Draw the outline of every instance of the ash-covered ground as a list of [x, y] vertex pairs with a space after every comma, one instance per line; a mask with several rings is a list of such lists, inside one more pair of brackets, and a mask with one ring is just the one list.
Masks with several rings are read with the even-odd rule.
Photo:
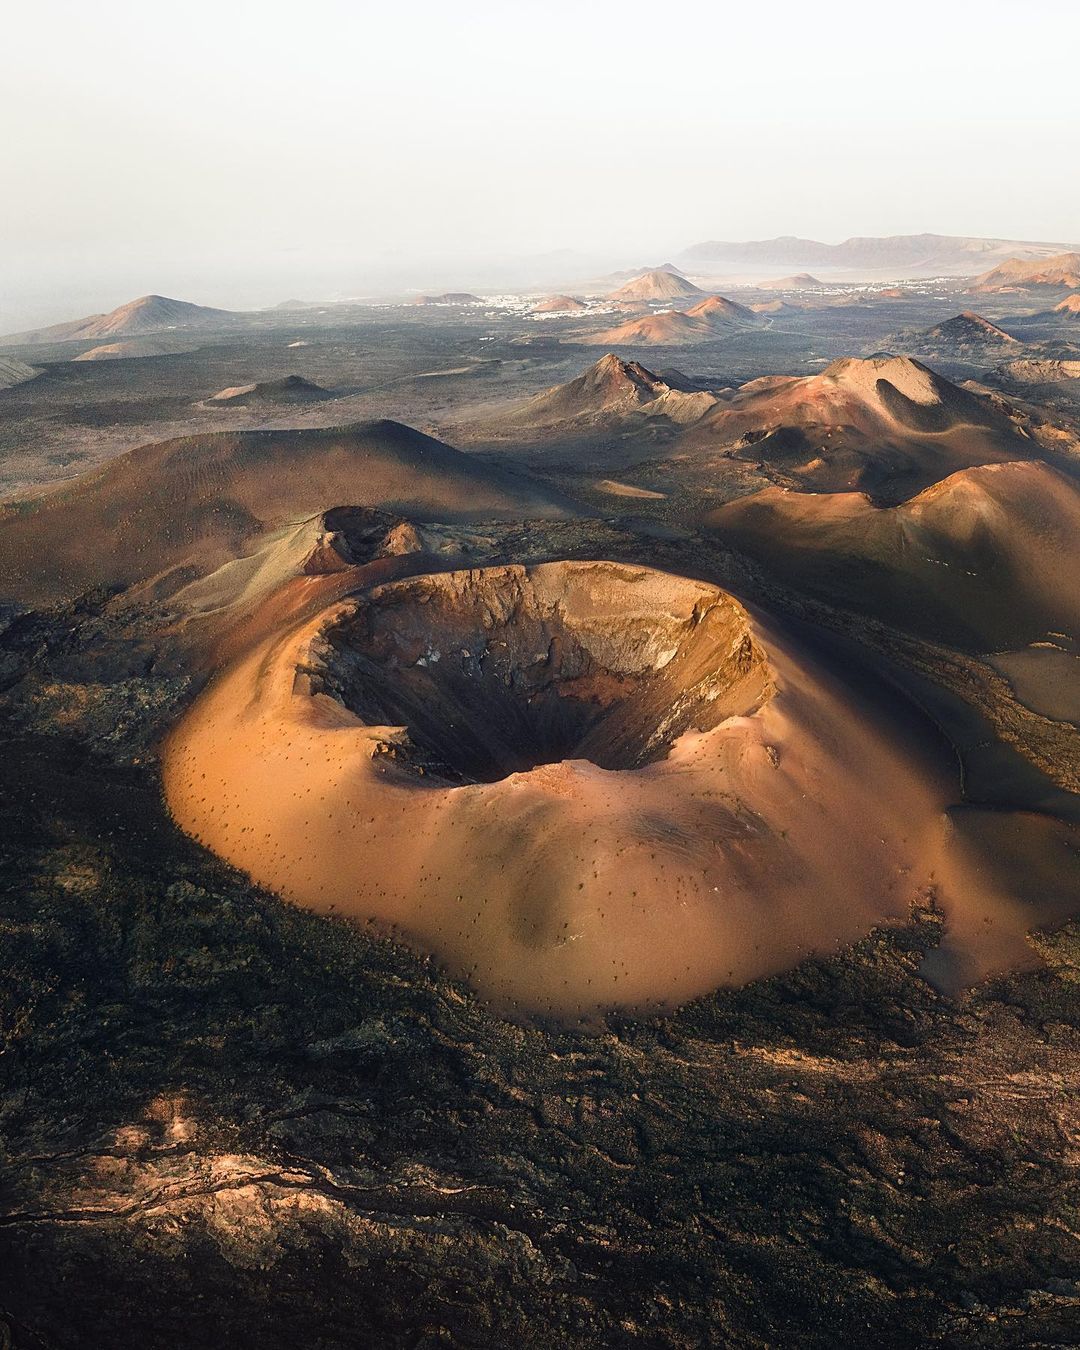
[[[1075, 1345], [1080, 1321], [1080, 1245], [1076, 1217], [1080, 1105], [1080, 925], [1064, 917], [1031, 931], [1031, 967], [948, 992], [930, 978], [949, 920], [927, 893], [902, 924], [743, 988], [721, 990], [664, 1015], [599, 1014], [576, 1026], [502, 1015], [434, 963], [374, 928], [306, 912], [255, 886], [173, 825], [162, 799], [162, 738], [203, 691], [215, 664], [180, 621], [172, 554], [160, 553], [149, 587], [102, 582], [66, 596], [61, 565], [25, 555], [26, 572], [52, 576], [50, 599], [11, 602], [0, 640], [0, 1343], [37, 1350], [77, 1347], [298, 1346], [758, 1347]], [[474, 565], [604, 558], [709, 581], [787, 621], [854, 682], [889, 692], [897, 721], [955, 766], [958, 803], [973, 811], [1047, 814], [1075, 828], [1079, 757], [1075, 724], [1032, 707], [995, 672], [976, 636], [896, 617], [868, 569], [864, 603], [840, 590], [734, 547], [701, 514], [764, 488], [800, 491], [799, 467], [742, 446], [720, 466], [691, 456], [678, 421], [635, 413], [491, 432], [510, 404], [577, 377], [599, 354], [569, 344], [567, 331], [513, 317], [396, 314], [337, 331], [272, 328], [173, 356], [72, 364], [61, 351], [28, 353], [46, 373], [0, 394], [6, 491], [31, 491], [152, 441], [238, 428], [336, 426], [379, 414], [478, 450], [477, 463], [520, 472], [577, 507], [576, 516], [440, 527], [391, 510], [394, 529], [443, 529], [441, 569], [464, 540]], [[814, 375], [826, 360], [900, 346], [889, 335], [932, 327], [960, 307], [945, 297], [844, 309], [676, 353], [633, 353], [686, 396], [768, 374]], [[1067, 479], [1075, 429], [1067, 395], [1033, 404], [1011, 386], [1009, 419]], [[297, 373], [337, 395], [305, 407], [214, 409], [215, 391]], [[921, 356], [954, 382], [984, 376], [992, 364]], [[662, 498], [606, 491], [609, 480]]]

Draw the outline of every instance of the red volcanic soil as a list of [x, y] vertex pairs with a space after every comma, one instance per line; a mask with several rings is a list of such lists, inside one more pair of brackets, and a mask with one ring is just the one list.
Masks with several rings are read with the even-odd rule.
[[833, 363], [818, 375], [803, 377], [767, 377], [741, 386], [734, 396], [723, 401], [680, 439], [680, 451], [725, 454], [771, 467], [799, 486], [818, 491], [865, 490], [883, 498], [904, 497], [963, 467], [974, 464], [1030, 457], [1031, 444], [1022, 438], [1009, 418], [989, 401], [956, 386], [912, 358], [883, 356], [862, 360], [850, 357]]
[[1080, 288], [1080, 253], [1072, 252], [1035, 260], [1009, 259], [977, 278], [972, 288], [975, 292], [986, 292], [1034, 289], [1050, 287], [1074, 289]]
[[[937, 867], [957, 943], [983, 942], [976, 964], [1027, 960], [1022, 927], [1008, 904], [970, 881], [963, 858], [943, 853], [943, 784], [845, 689], [839, 688], [786, 636], [715, 587], [635, 566], [564, 562], [416, 576], [363, 591], [241, 658], [200, 697], [166, 746], [164, 776], [169, 807], [181, 827], [259, 882], [302, 906], [386, 925], [435, 956], [503, 1007], [571, 1017], [606, 1007], [660, 1007], [794, 965], [806, 951], [848, 942], [881, 922], [901, 921]], [[978, 922], [990, 911], [999, 919], [989, 946]]]
[[579, 340], [587, 345], [624, 346], [634, 345], [657, 346], [693, 345], [737, 328], [761, 326], [764, 321], [749, 309], [721, 296], [709, 296], [686, 311], [669, 311], [629, 320], [621, 325]]
[[583, 345], [598, 346], [670, 346], [691, 345], [702, 341], [710, 331], [702, 324], [679, 311], [669, 311], [628, 320], [622, 324], [590, 336], [584, 336], [578, 339]]

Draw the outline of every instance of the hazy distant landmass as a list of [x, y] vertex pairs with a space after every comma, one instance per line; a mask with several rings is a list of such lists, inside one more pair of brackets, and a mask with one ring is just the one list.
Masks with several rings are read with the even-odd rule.
[[1067, 244], [926, 234], [879, 237], [852, 237], [835, 245], [788, 235], [761, 241], [729, 242], [713, 240], [692, 245], [678, 256], [691, 270], [704, 264], [757, 268], [789, 267], [884, 270], [897, 269], [929, 275], [973, 273], [985, 269], [985, 265], [1009, 258], [1038, 259], [1067, 251]]

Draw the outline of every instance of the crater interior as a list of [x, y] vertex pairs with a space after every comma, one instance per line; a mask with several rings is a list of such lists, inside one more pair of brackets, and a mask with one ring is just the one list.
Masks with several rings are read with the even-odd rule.
[[687, 729], [709, 730], [730, 715], [750, 713], [768, 696], [769, 667], [741, 606], [723, 593], [662, 574], [600, 563], [561, 563], [527, 569], [511, 566], [419, 576], [375, 588], [356, 608], [323, 630], [316, 690], [331, 694], [368, 725], [406, 726], [409, 740], [405, 758], [452, 782], [491, 782], [546, 764], [585, 759], [607, 770], [635, 769], [665, 756], [673, 741]]

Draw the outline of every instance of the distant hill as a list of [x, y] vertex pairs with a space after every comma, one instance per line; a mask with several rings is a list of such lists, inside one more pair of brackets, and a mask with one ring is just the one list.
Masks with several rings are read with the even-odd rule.
[[720, 296], [708, 296], [686, 311], [666, 311], [628, 320], [622, 324], [579, 340], [588, 345], [619, 346], [675, 346], [690, 345], [715, 338], [735, 329], [763, 326], [764, 320], [748, 308]]
[[680, 311], [669, 311], [627, 320], [621, 324], [594, 334], [577, 338], [583, 344], [593, 346], [675, 346], [690, 345], [706, 340], [710, 335], [709, 328]]
[[686, 311], [687, 317], [704, 323], [713, 330], [721, 330], [736, 327], [759, 327], [763, 322], [750, 308], [719, 295], [710, 295]]
[[611, 293], [610, 298], [615, 300], [650, 301], [661, 301], [684, 298], [701, 295], [701, 290], [681, 275], [661, 269], [654, 269], [635, 278]]
[[568, 421], [645, 413], [649, 415], [663, 415], [680, 424], [696, 421], [717, 402], [716, 397], [707, 391], [686, 389], [684, 378], [673, 372], [668, 376], [658, 375], [636, 361], [626, 361], [609, 352], [574, 380], [555, 386], [528, 400], [517, 410], [504, 418], [507, 425], [526, 427], [552, 426]]
[[562, 313], [581, 312], [587, 309], [586, 304], [579, 299], [566, 295], [557, 295], [548, 297], [532, 306], [532, 313]]
[[316, 402], [332, 398], [332, 394], [321, 386], [294, 374], [279, 379], [226, 388], [211, 396], [210, 402], [232, 406], [291, 404]]
[[822, 283], [815, 277], [808, 273], [805, 272], [757, 283], [761, 289], [774, 290], [799, 290], [811, 287], [819, 287]]
[[1054, 313], [1063, 315], [1068, 318], [1080, 319], [1080, 294], [1075, 294], [1067, 297], [1054, 307]]
[[928, 233], [883, 237], [852, 237], [836, 245], [789, 236], [767, 240], [742, 242], [708, 241], [693, 245], [678, 256], [693, 266], [721, 264], [745, 269], [830, 267], [843, 270], [900, 271], [910, 275], [953, 274], [970, 275], [1010, 256], [1033, 259], [1048, 257], [1063, 250], [1064, 245], [973, 237], [955, 237]]
[[983, 351], [993, 348], [1017, 348], [1021, 346], [1018, 340], [980, 315], [969, 311], [960, 314], [928, 330], [923, 336], [923, 341], [933, 346], [960, 350]]
[[169, 331], [219, 327], [236, 323], [241, 317], [237, 313], [197, 305], [156, 295], [147, 295], [132, 301], [106, 314], [95, 315], [41, 329], [0, 337], [0, 345], [27, 345], [102, 338], [124, 337]]
[[1069, 252], [1037, 260], [1010, 258], [976, 278], [972, 289], [976, 292], [1023, 291], [1031, 289], [1052, 288], [1080, 289], [1080, 252]]
[[631, 280], [640, 276], [649, 271], [661, 271], [680, 276], [686, 275], [683, 271], [669, 261], [654, 268], [645, 267], [619, 270], [608, 274], [606, 279], [612, 281], [620, 281]]
[[413, 303], [420, 306], [431, 305], [469, 305], [482, 303], [481, 298], [471, 293], [457, 292], [448, 292], [435, 295], [423, 295], [416, 297]]

